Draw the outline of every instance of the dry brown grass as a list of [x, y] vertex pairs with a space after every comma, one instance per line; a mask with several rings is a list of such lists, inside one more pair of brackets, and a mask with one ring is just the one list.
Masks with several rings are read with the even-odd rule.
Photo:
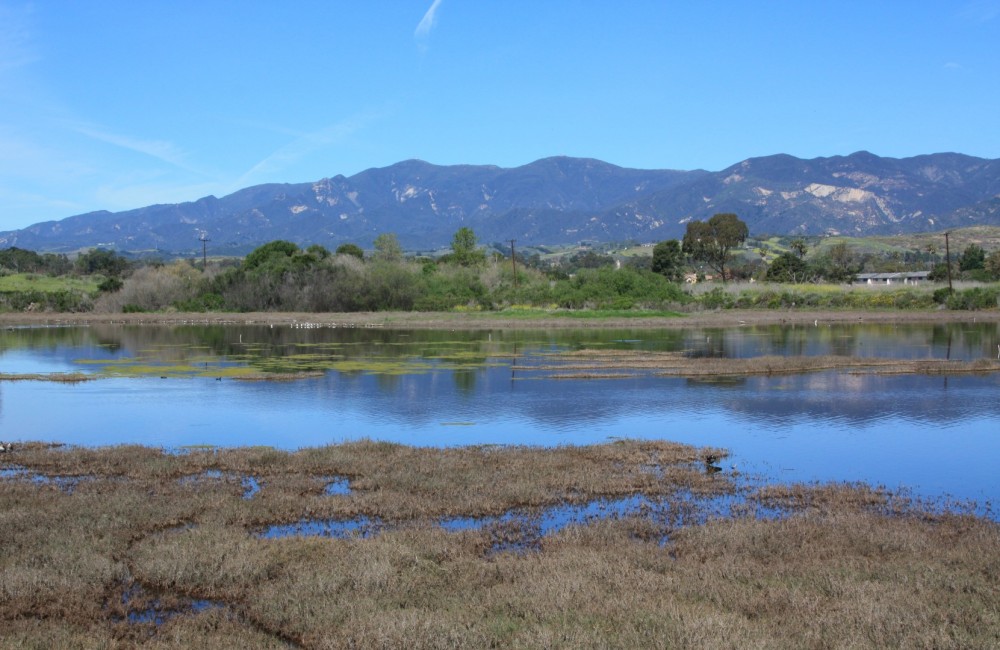
[[928, 374], [932, 375], [1000, 372], [1000, 360], [982, 359], [971, 361], [956, 361], [936, 359], [908, 360], [881, 358], [825, 355], [815, 356], [764, 356], [745, 358], [690, 357], [681, 352], [666, 352], [619, 350], [577, 350], [551, 354], [551, 363], [534, 365], [522, 364], [519, 370], [553, 371], [552, 378], [610, 378], [631, 376], [620, 371], [638, 371], [660, 376], [697, 377], [713, 377], [793, 374], [834, 370], [880, 374]]
[[0, 381], [45, 381], [69, 383], [75, 383], [94, 380], [98, 378], [97, 376], [84, 373], [0, 373]]
[[[939, 512], [868, 486], [765, 486], [749, 491], [724, 473], [706, 473], [706, 463], [723, 452], [660, 442], [627, 442], [551, 449], [492, 447], [428, 449], [365, 441], [288, 453], [266, 448], [196, 450], [177, 455], [140, 447], [70, 450], [26, 443], [0, 461], [50, 476], [90, 476], [70, 490], [17, 477], [0, 481], [0, 647], [104, 648], [150, 646], [271, 648], [293, 646], [312, 648], [564, 647], [819, 648], [878, 647], [988, 648], [1000, 645], [1000, 528], [995, 522], [959, 513]], [[448, 533], [436, 523], [444, 516], [497, 514], [516, 509], [640, 493], [649, 495], [655, 511], [573, 525], [539, 539], [534, 551], [494, 552], [495, 535], [518, 535], [530, 520]], [[262, 538], [254, 533], [264, 523], [357, 516], [378, 517], [388, 525], [379, 535], [354, 539]], [[730, 495], [750, 491], [735, 514], [692, 526], [678, 523], [701, 496]], [[322, 489], [334, 475], [350, 478], [351, 494], [328, 497]], [[169, 613], [162, 625], [128, 622], [128, 613], [156, 610]], [[256, 476], [263, 488], [252, 499], [244, 499], [243, 475]], [[753, 514], [774, 507], [789, 513], [782, 519], [759, 519]], [[194, 613], [192, 599], [209, 599], [222, 605]]]

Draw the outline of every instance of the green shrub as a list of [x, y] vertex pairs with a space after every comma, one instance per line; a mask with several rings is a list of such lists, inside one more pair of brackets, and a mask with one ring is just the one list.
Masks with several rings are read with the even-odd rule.
[[225, 306], [224, 298], [218, 293], [207, 292], [188, 300], [178, 301], [174, 303], [174, 307], [180, 311], [197, 312], [222, 311]]
[[125, 283], [118, 277], [108, 277], [101, 282], [98, 287], [99, 291], [103, 293], [111, 293], [121, 290]]
[[733, 296], [721, 287], [716, 287], [702, 295], [699, 300], [702, 307], [706, 309], [722, 309], [733, 308], [735, 301]]
[[947, 287], [942, 287], [935, 290], [932, 295], [933, 302], [940, 305], [946, 304], [948, 299], [952, 293], [952, 289]]
[[566, 280], [557, 281], [552, 289], [552, 298], [560, 307], [574, 309], [609, 309], [658, 308], [687, 302], [688, 298], [677, 284], [671, 283], [664, 277], [650, 271], [625, 268], [619, 269], [605, 267], [597, 269], [582, 269], [574, 276]]
[[87, 293], [65, 290], [58, 291], [12, 291], [0, 293], [0, 311], [34, 311], [57, 312], [80, 312], [91, 311], [93, 307], [93, 301]]
[[946, 304], [949, 309], [956, 310], [971, 310], [990, 309], [997, 308], [1000, 301], [1000, 286], [992, 286], [990, 287], [976, 287], [962, 291], [953, 293], [948, 299]]

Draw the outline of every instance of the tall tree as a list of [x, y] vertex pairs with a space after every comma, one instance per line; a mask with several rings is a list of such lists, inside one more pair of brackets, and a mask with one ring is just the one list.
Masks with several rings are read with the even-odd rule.
[[113, 251], [101, 248], [96, 248], [80, 255], [76, 260], [76, 267], [79, 272], [85, 274], [99, 273], [111, 277], [119, 277], [126, 273], [131, 265], [128, 259]]
[[791, 252], [785, 252], [778, 256], [767, 269], [765, 279], [770, 282], [793, 283], [806, 281], [808, 273], [808, 268], [806, 262], [796, 255]]
[[830, 246], [826, 254], [816, 261], [817, 272], [829, 282], [850, 283], [862, 267], [861, 262], [845, 241], [840, 241]]
[[339, 255], [350, 255], [360, 259], [364, 259], [364, 251], [357, 245], [353, 243], [343, 243], [336, 249], [335, 253]]
[[242, 268], [247, 271], [269, 267], [282, 267], [286, 266], [287, 259], [299, 253], [300, 249], [295, 243], [283, 240], [275, 240], [260, 246], [247, 255], [243, 260]]
[[984, 269], [990, 278], [994, 280], [1000, 280], [1000, 250], [995, 250], [986, 257], [984, 264]]
[[683, 280], [684, 260], [681, 243], [675, 239], [658, 242], [654, 248], [651, 267], [652, 271], [662, 275], [672, 282], [679, 282]]
[[981, 269], [984, 267], [985, 259], [985, 250], [976, 244], [970, 244], [963, 252], [959, 258], [959, 269], [962, 271], [967, 271]]
[[453, 260], [457, 263], [464, 266], [473, 266], [485, 261], [485, 253], [481, 250], [477, 249], [477, 239], [473, 230], [467, 227], [461, 227], [454, 235], [451, 247]]
[[726, 282], [726, 269], [732, 257], [732, 249], [742, 244], [750, 234], [747, 225], [732, 213], [717, 213], [706, 222], [698, 221], [689, 222], [684, 236], [682, 250], [695, 260], [703, 262], [722, 276], [723, 282]]
[[374, 256], [376, 260], [390, 262], [397, 262], [402, 260], [403, 254], [402, 248], [395, 233], [384, 233], [377, 236], [374, 242], [375, 252]]

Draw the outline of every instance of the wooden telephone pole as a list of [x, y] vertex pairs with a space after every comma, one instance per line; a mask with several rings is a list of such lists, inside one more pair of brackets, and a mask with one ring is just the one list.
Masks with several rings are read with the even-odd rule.
[[511, 246], [512, 264], [514, 283], [514, 288], [516, 291], [518, 284], [516, 268], [515, 239], [511, 239], [510, 242]]
[[947, 273], [949, 288], [949, 294], [953, 292], [952, 284], [951, 263], [950, 255], [949, 238], [950, 232], [945, 232], [946, 248], [946, 261]]
[[203, 245], [203, 273], [207, 268], [207, 242], [210, 241], [207, 237], [207, 233], [202, 232], [199, 239]]

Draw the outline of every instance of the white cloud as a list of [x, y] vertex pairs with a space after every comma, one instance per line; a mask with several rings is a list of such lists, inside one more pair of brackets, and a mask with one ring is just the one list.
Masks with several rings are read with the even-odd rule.
[[382, 113], [372, 112], [354, 116], [312, 132], [302, 134], [278, 149], [256, 164], [233, 183], [233, 190], [263, 181], [257, 179], [266, 179], [283, 169], [292, 165], [309, 155], [335, 145], [367, 126], [371, 122], [379, 117]]
[[179, 184], [170, 181], [158, 182], [154, 180], [147, 182], [139, 182], [130, 177], [96, 187], [93, 191], [93, 198], [102, 208], [114, 211], [134, 209], [139, 207], [157, 204], [166, 204], [190, 202], [212, 194], [219, 196], [225, 193], [218, 183]]
[[118, 134], [112, 133], [95, 126], [79, 124], [74, 126], [73, 130], [88, 137], [132, 151], [146, 155], [188, 171], [192, 171], [185, 162], [185, 156], [183, 152], [171, 143], [163, 140], [146, 140]]
[[426, 39], [429, 35], [435, 24], [437, 11], [443, 0], [434, 0], [431, 6], [427, 11], [415, 29], [414, 36], [419, 39]]

